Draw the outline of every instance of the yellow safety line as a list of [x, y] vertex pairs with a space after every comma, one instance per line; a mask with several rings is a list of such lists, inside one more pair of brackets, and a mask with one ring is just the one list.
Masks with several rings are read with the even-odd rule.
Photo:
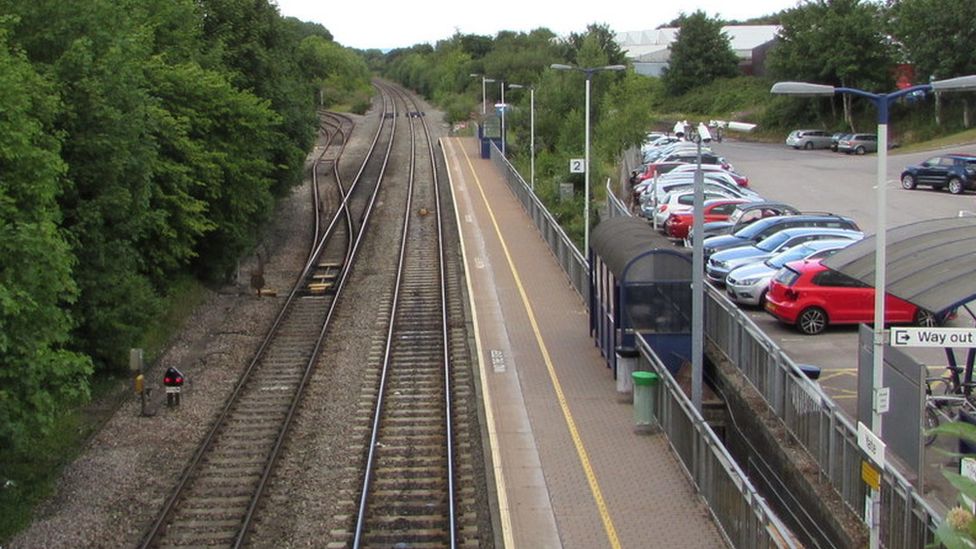
[[[487, 377], [486, 368], [482, 365], [479, 369], [485, 407], [485, 412], [496, 487], [503, 540], [506, 548], [515, 548], [510, 508], [504, 481], [504, 475], [492, 405], [491, 394]], [[480, 334], [478, 317], [475, 305], [471, 276], [465, 276], [474, 332], [477, 359], [479, 363], [484, 355]], [[454, 191], [454, 185], [450, 170], [448, 170], [449, 187], [454, 207], [456, 223], [459, 231], [463, 233], [463, 225], [460, 219], [460, 211]], [[468, 258], [463, 236], [460, 242], [462, 258]], [[446, 157], [446, 149], [442, 146], [442, 150]], [[445, 163], [449, 165], [446, 158]]]
[[589, 484], [590, 489], [600, 514], [610, 544], [613, 549], [620, 549], [621, 545], [598, 483], [561, 386], [547, 347], [543, 339], [531, 305], [505, 240], [501, 233], [497, 220], [489, 203], [475, 169], [467, 153], [462, 146], [462, 151], [471, 171], [507, 260], [511, 272], [513, 276], [545, 363], [566, 423]]

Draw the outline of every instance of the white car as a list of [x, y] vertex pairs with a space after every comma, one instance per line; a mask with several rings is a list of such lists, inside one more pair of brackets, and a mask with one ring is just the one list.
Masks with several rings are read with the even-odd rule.
[[[694, 190], [681, 187], [666, 195], [664, 201], [658, 204], [656, 211], [650, 203], [642, 207], [642, 212], [645, 218], [652, 219], [656, 222], [657, 226], [663, 229], [665, 222], [672, 212], [684, 210], [692, 210], [694, 202]], [[714, 187], [705, 189], [704, 198], [706, 200], [721, 198], [738, 198], [727, 191]]]

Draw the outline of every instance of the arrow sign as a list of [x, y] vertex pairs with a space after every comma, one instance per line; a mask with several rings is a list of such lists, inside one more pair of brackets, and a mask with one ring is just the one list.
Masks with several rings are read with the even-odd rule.
[[976, 329], [956, 328], [896, 328], [892, 327], [890, 333], [890, 346], [920, 347], [941, 347], [964, 348], [976, 348]]

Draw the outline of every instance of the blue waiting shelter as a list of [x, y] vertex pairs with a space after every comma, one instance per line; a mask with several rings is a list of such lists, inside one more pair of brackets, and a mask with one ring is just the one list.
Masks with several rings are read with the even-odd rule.
[[588, 254], [590, 265], [590, 330], [610, 368], [617, 374], [617, 357], [636, 355], [636, 334], [642, 335], [673, 374], [690, 359], [691, 343], [691, 305], [692, 259], [690, 250], [678, 246], [652, 229], [645, 220], [633, 217], [622, 216], [603, 220], [592, 232]]

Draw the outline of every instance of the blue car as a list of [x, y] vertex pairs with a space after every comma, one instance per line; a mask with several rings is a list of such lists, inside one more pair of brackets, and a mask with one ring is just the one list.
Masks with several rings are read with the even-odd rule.
[[920, 185], [930, 186], [935, 189], [947, 188], [951, 194], [959, 194], [968, 189], [976, 189], [976, 155], [970, 154], [946, 154], [930, 158], [918, 165], [910, 165], [902, 172], [901, 179], [902, 188], [910, 191]]

